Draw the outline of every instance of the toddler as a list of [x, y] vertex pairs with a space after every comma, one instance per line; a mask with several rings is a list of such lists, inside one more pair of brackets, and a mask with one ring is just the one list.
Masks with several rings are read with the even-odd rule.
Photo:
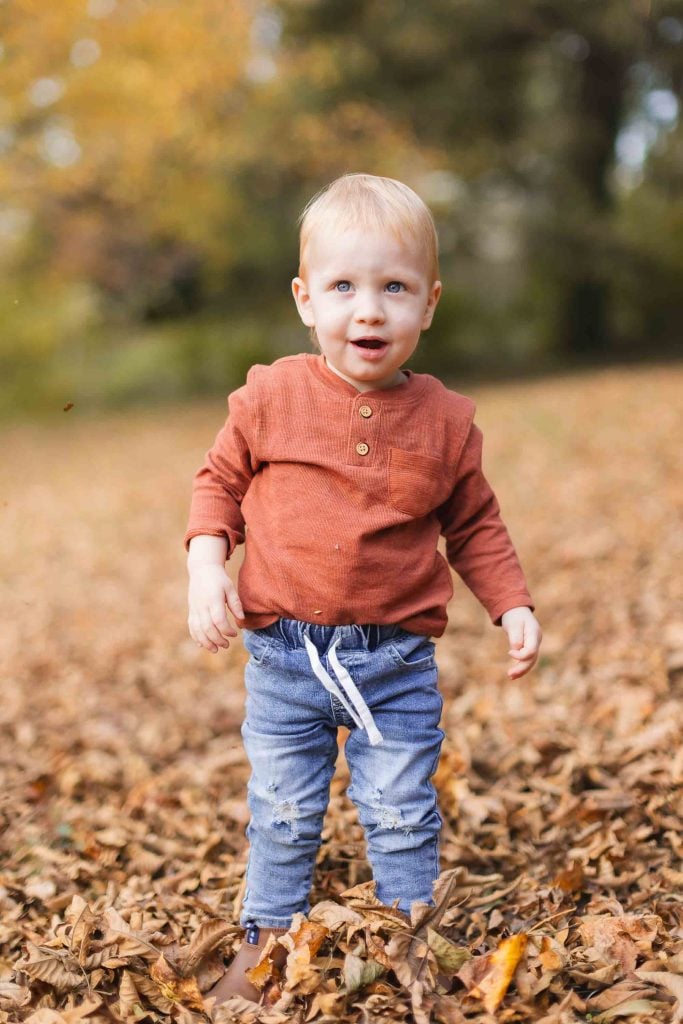
[[[337, 726], [351, 730], [344, 748], [352, 780], [349, 792], [359, 811], [379, 899], [408, 913], [414, 900], [432, 903], [432, 884], [438, 876], [440, 815], [432, 782], [443, 737], [433, 638], [444, 633], [453, 578], [436, 542], [445, 536], [447, 560], [510, 639], [510, 678], [522, 677], [536, 662], [541, 633], [523, 575], [492, 490], [482, 472], [482, 434], [473, 423], [474, 403], [430, 376], [403, 369], [432, 320], [441, 292], [436, 231], [429, 209], [409, 187], [395, 180], [364, 174], [347, 174], [328, 185], [307, 204], [301, 219], [299, 275], [291, 282], [295, 303], [319, 350], [251, 367], [245, 385], [229, 396], [229, 416], [195, 477], [188, 530], [189, 630], [197, 644], [215, 653], [238, 634], [226, 614], [231, 611], [251, 657], [245, 670], [246, 712], [242, 733], [252, 772], [248, 787], [250, 847], [241, 919], [246, 938], [226, 974], [210, 993], [220, 1003], [233, 994], [259, 998], [243, 972], [257, 961], [267, 937], [287, 930], [295, 913], [310, 910], [308, 898], [337, 751]], [[246, 551], [236, 589], [225, 572], [225, 561], [246, 537]]]

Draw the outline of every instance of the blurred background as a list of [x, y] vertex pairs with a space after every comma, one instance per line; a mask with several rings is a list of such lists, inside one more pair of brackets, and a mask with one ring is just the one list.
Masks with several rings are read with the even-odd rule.
[[290, 299], [289, 282], [297, 268], [297, 215], [312, 193], [341, 172], [362, 170], [400, 178], [418, 190], [434, 211], [441, 240], [444, 295], [428, 340], [411, 365], [454, 379], [480, 379], [680, 354], [683, 278], [683, 2], [676, 0], [423, 0], [418, 4], [380, 0], [199, 0], [191, 4], [176, 0], [5, 0], [0, 6], [0, 414], [40, 413], [72, 401], [82, 409], [185, 398], [203, 393], [223, 394], [242, 383], [249, 364], [310, 347]]

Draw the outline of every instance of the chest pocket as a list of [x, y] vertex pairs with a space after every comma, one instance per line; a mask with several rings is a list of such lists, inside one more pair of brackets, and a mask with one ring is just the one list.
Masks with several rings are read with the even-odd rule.
[[444, 482], [443, 466], [441, 460], [430, 456], [397, 448], [389, 448], [388, 497], [390, 505], [398, 511], [416, 518], [426, 515], [439, 505]]

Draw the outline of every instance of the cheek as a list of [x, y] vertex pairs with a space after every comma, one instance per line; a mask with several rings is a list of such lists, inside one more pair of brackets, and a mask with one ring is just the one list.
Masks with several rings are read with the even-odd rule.
[[332, 300], [329, 301], [323, 300], [316, 304], [314, 311], [317, 320], [331, 326], [338, 323], [343, 323], [347, 317], [343, 305]]
[[424, 306], [411, 305], [396, 311], [394, 319], [395, 323], [399, 329], [403, 329], [407, 331], [414, 331], [421, 324], [424, 314]]

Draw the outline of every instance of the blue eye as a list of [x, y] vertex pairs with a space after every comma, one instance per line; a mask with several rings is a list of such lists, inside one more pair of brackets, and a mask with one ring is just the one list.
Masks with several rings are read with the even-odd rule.
[[345, 293], [350, 290], [350, 282], [346, 281], [338, 281], [335, 286], [336, 290]]
[[395, 294], [399, 292], [405, 287], [401, 282], [397, 281], [391, 281], [386, 286], [388, 291]]

